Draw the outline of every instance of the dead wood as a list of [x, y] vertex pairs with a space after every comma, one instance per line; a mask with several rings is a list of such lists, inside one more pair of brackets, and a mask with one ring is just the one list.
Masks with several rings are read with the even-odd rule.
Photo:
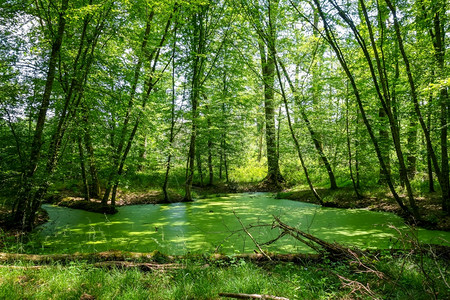
[[166, 270], [181, 269], [186, 267], [180, 264], [172, 263], [163, 264], [165, 263], [140, 263], [121, 261], [106, 261], [100, 262], [94, 264], [95, 267], [110, 268], [110, 269], [115, 268], [124, 269], [135, 268], [139, 269], [143, 271]]
[[238, 217], [234, 211], [233, 212], [234, 216], [236, 217], [242, 227], [242, 228], [246, 234], [250, 237], [261, 253], [269, 260], [271, 260], [270, 256], [267, 255], [263, 250], [259, 244], [251, 234], [246, 228], [243, 224], [239, 217]]
[[[56, 262], [65, 263], [72, 261], [85, 261], [89, 263], [93, 263], [113, 261], [145, 263], [153, 263], [157, 262], [167, 264], [171, 264], [177, 260], [182, 260], [184, 256], [165, 256], [161, 253], [157, 254], [155, 252], [151, 253], [144, 253], [113, 251], [105, 251], [107, 252], [91, 253], [59, 254], [42, 255], [7, 253], [0, 253], [0, 263], [13, 263], [16, 261], [29, 262], [37, 264], [51, 264]], [[232, 259], [243, 259], [248, 261], [259, 262], [269, 261], [268, 255], [272, 261], [295, 262], [300, 263], [306, 261], [320, 261], [323, 257], [317, 254], [304, 254], [300, 253], [292, 254], [268, 254], [265, 256], [260, 253], [245, 253], [232, 256], [217, 253], [205, 259], [211, 261], [229, 261]], [[200, 254], [198, 255], [189, 255], [191, 259], [205, 260], [204, 256]]]
[[42, 266], [23, 266], [7, 265], [0, 265], [0, 268], [9, 269], [19, 269], [23, 270], [34, 269], [41, 269], [44, 267]]
[[30, 254], [8, 253], [0, 253], [0, 262], [9, 262], [20, 261], [31, 262], [41, 264], [48, 264], [56, 262], [61, 262], [61, 263], [73, 261], [79, 261], [81, 260], [93, 263], [105, 261], [128, 261], [151, 262], [157, 261], [160, 262], [173, 262], [176, 256], [171, 256], [165, 255], [157, 251], [150, 253], [127, 252], [123, 251], [103, 251], [105, 252], [89, 253], [59, 254], [52, 254], [44, 255]]
[[302, 231], [294, 227], [292, 227], [282, 222], [279, 217], [273, 216], [275, 220], [274, 225], [273, 223], [272, 228], [278, 228], [282, 230], [282, 234], [286, 235], [287, 234], [305, 244], [322, 255], [327, 254], [330, 258], [343, 259], [341, 258], [353, 259], [358, 256], [365, 255], [363, 251], [359, 249], [351, 249], [337, 243], [330, 243], [316, 237], [308, 233]]
[[219, 296], [224, 297], [239, 299], [261, 299], [280, 300], [289, 300], [288, 298], [275, 296], [271, 295], [252, 294], [234, 293], [219, 293]]

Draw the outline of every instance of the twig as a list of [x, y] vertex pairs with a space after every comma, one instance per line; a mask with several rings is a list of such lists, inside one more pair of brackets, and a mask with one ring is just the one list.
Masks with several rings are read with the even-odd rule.
[[242, 228], [246, 234], [250, 237], [259, 250], [267, 259], [271, 261], [272, 260], [262, 249], [258, 243], [255, 239], [246, 228], [243, 224], [242, 222], [235, 212], [234, 210], [233, 213], [239, 222], [241, 224]]
[[343, 286], [351, 288], [351, 294], [357, 291], [359, 291], [363, 294], [367, 294], [368, 295], [374, 299], [380, 299], [376, 297], [374, 292], [370, 289], [369, 284], [365, 285], [361, 283], [342, 276], [338, 274], [336, 274], [341, 281]]
[[143, 271], [149, 271], [158, 270], [179, 269], [183, 268], [183, 266], [179, 264], [172, 263], [168, 264], [150, 263], [137, 263], [122, 261], [107, 261], [103, 262], [99, 262], [94, 264], [95, 267], [118, 268], [126, 269], [131, 268], [137, 268]]

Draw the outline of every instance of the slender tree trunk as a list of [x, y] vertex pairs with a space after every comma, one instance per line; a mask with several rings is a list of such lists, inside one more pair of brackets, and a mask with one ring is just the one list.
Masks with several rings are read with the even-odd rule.
[[[138, 128], [142, 119], [144, 110], [149, 99], [151, 93], [160, 79], [160, 77], [155, 76], [157, 63], [159, 62], [162, 47], [163, 47], [170, 31], [170, 27], [172, 22], [173, 13], [171, 13], [167, 20], [164, 30], [157, 46], [153, 48], [153, 49], [147, 57], [149, 63], [151, 67], [148, 73], [148, 78], [146, 81], [147, 90], [143, 96], [142, 107], [137, 116], [130, 134], [126, 142], [126, 147], [121, 155], [121, 151], [117, 151], [117, 153], [120, 157], [118, 161], [119, 162], [118, 169], [113, 169], [113, 180], [108, 183], [109, 190], [111, 188], [111, 184], [113, 184], [111, 199], [111, 206], [115, 206], [117, 189], [119, 184], [120, 178], [122, 176], [126, 159], [131, 148]], [[136, 67], [135, 72], [135, 77], [133, 82], [133, 86], [129, 103], [129, 108], [125, 120], [129, 120], [130, 113], [133, 103], [134, 94], [136, 93], [136, 88], [140, 72]], [[122, 145], [119, 144], [119, 149], [121, 150], [125, 144], [124, 138], [126, 133], [126, 126], [124, 125], [122, 132], [121, 141]], [[145, 37], [142, 46], [142, 50], [145, 52], [149, 29], [147, 26]], [[105, 193], [101, 203], [106, 206], [109, 193]], [[174, 13], [177, 8], [176, 4], [173, 9]]]
[[176, 121], [175, 117], [176, 93], [175, 80], [176, 60], [175, 62], [176, 47], [177, 39], [176, 41], [177, 30], [176, 26], [174, 32], [174, 37], [172, 49], [172, 88], [171, 111], [171, 124], [169, 134], [169, 151], [166, 164], [166, 169], [163, 186], [162, 187], [165, 203], [170, 201], [167, 189], [168, 186], [169, 174], [171, 167], [172, 152], [173, 144], [175, 136], [175, 127]]
[[260, 162], [263, 156], [263, 147], [264, 129], [264, 122], [258, 122], [257, 120], [257, 126], [258, 144], [258, 150], [257, 161]]
[[[403, 44], [403, 39], [401, 35], [399, 22], [397, 16], [396, 9], [390, 0], [385, 0], [392, 14], [393, 14], [394, 26], [399, 47], [404, 63], [410, 88], [415, 111], [425, 137], [427, 145], [433, 164], [433, 166], [441, 186], [442, 196], [442, 205], [444, 211], [448, 211], [448, 204], [450, 200], [450, 185], [448, 179], [448, 154], [444, 157], [442, 159], [447, 161], [445, 167], [441, 160], [441, 167], [440, 167], [431, 142], [430, 132], [428, 130], [420, 109], [415, 83], [412, 74], [410, 63]], [[443, 53], [444, 49], [440, 43], [442, 41], [440, 37], [435, 39], [435, 51], [438, 57]], [[446, 152], [447, 144], [447, 135], [441, 131], [441, 147], [441, 151]], [[443, 123], [446, 131], [447, 129], [446, 125], [447, 123], [447, 117], [443, 118], [441, 113], [441, 126]], [[440, 25], [434, 28], [440, 30]], [[435, 32], [436, 36], [437, 37], [438, 32]], [[445, 141], [442, 140], [445, 136]], [[444, 167], [444, 172], [442, 169]]]
[[[110, 194], [113, 187], [114, 182], [117, 182], [117, 171], [119, 167], [120, 163], [120, 159], [126, 138], [125, 137], [128, 130], [128, 125], [130, 121], [131, 117], [131, 112], [134, 104], [135, 96], [137, 91], [137, 87], [141, 73], [142, 63], [143, 65], [143, 60], [141, 56], [139, 56], [134, 72], [133, 82], [132, 80], [130, 95], [127, 107], [127, 109], [117, 147], [113, 155], [113, 165], [110, 173], [108, 179], [106, 187], [105, 192], [102, 199], [102, 205], [106, 206], [109, 199]], [[144, 53], [146, 49], [151, 28], [151, 24], [153, 20], [154, 14], [153, 9], [149, 14], [141, 46], [142, 53]], [[150, 60], [152, 60], [154, 51], [150, 56]]]
[[[383, 158], [379, 145], [371, 125], [370, 124], [362, 104], [362, 100], [360, 94], [353, 76], [341, 51], [335, 39], [334, 35], [331, 31], [324, 13], [322, 10], [319, 0], [314, 0], [316, 7], [323, 22], [327, 41], [333, 49], [337, 57], [349, 80], [356, 98], [361, 116], [364, 123], [374, 146], [377, 157], [379, 161], [380, 165], [385, 171], [388, 174], [386, 165]], [[406, 214], [410, 215], [409, 209], [405, 206], [402, 200], [399, 196], [394, 187], [390, 176], [388, 175], [387, 179], [387, 183], [392, 194], [395, 200], [401, 208]]]
[[[350, 27], [366, 59], [375, 88], [378, 97], [381, 103], [383, 109], [388, 119], [392, 138], [399, 165], [400, 177], [406, 188], [409, 202], [413, 213], [416, 218], [419, 218], [418, 209], [414, 197], [411, 185], [407, 174], [407, 170], [400, 140], [400, 131], [393, 116], [390, 100], [390, 96], [387, 77], [384, 64], [384, 55], [381, 47], [381, 59], [375, 39], [372, 28], [365, 5], [363, 0], [359, 0], [360, 7], [364, 16], [364, 20], [366, 23], [369, 35], [371, 48], [372, 48], [375, 61], [375, 65], [365, 41], [360, 34], [354, 23], [348, 15], [335, 2], [331, 2], [336, 10], [337, 9], [340, 16]], [[399, 50], [403, 50], [401, 46]]]
[[[317, 201], [322, 205], [324, 204], [322, 199], [315, 189], [309, 176], [309, 173], [304, 161], [298, 140], [293, 129], [289, 111], [288, 103], [281, 79], [281, 75], [278, 66], [278, 64], [275, 60], [276, 66], [276, 70], [281, 90], [283, 100], [284, 104], [289, 127], [297, 152], [299, 158], [306, 177], [307, 182], [310, 189]], [[275, 58], [276, 53], [273, 53]], [[288, 81], [291, 83], [289, 78]]]
[[220, 153], [219, 170], [219, 179], [222, 180], [223, 178], [222, 170], [224, 154], [223, 151], [223, 141], [221, 141], [220, 149]]
[[[430, 193], [435, 192], [433, 175], [432, 160], [431, 158], [429, 146], [427, 144], [427, 165], [428, 181], [429, 191]], [[432, 98], [430, 95], [428, 106], [429, 106], [427, 116], [427, 125], [428, 131], [431, 131], [431, 112]]]
[[282, 69], [283, 73], [289, 84], [292, 93], [296, 99], [295, 103], [296, 102], [299, 106], [300, 114], [303, 120], [307, 127], [309, 133], [313, 141], [314, 146], [320, 157], [322, 162], [326, 168], [330, 183], [330, 189], [334, 190], [338, 188], [335, 177], [334, 173], [327, 157], [323, 150], [322, 142], [320, 140], [319, 136], [313, 128], [311, 123], [302, 105], [298, 98], [298, 93], [296, 88], [289, 76], [289, 75], [284, 65], [280, 60], [278, 62]]
[[208, 164], [209, 176], [209, 180], [208, 185], [212, 186], [214, 182], [213, 166], [212, 157], [212, 149], [213, 145], [212, 141], [210, 137], [208, 137]]
[[390, 143], [389, 134], [387, 130], [385, 129], [387, 124], [386, 123], [387, 119], [386, 114], [383, 108], [379, 108], [379, 113], [378, 115], [381, 123], [379, 131], [379, 137], [380, 149], [382, 153], [386, 166], [386, 170], [380, 167], [378, 184], [386, 184], [387, 178], [391, 176], [390, 155], [389, 156], [390, 150]]
[[85, 159], [84, 152], [82, 144], [82, 140], [81, 137], [78, 137], [77, 141], [80, 158], [80, 163], [82, 179], [83, 186], [84, 192], [84, 197], [86, 201], [90, 201], [89, 184], [88, 185], [87, 174], [85, 164]]
[[226, 183], [229, 183], [229, 177], [228, 166], [227, 153], [226, 149], [227, 149], [226, 145], [226, 141], [225, 137], [226, 137], [224, 134], [223, 147], [224, 151], [223, 153], [224, 157], [224, 161], [225, 175]]
[[416, 172], [416, 165], [417, 159], [416, 155], [417, 151], [417, 119], [414, 117], [410, 117], [410, 121], [407, 134], [407, 148], [408, 152], [407, 159], [407, 168], [408, 176], [411, 180], [414, 179]]
[[90, 174], [91, 180], [92, 182], [90, 190], [90, 196], [94, 198], [100, 198], [100, 185], [98, 177], [98, 173], [96, 163], [93, 146], [91, 138], [89, 131], [89, 121], [87, 109], [83, 104], [83, 117], [82, 117], [84, 125], [84, 136], [83, 134], [84, 144], [87, 152]]
[[202, 163], [200, 151], [196, 151], [195, 156], [196, 156], [196, 160], [197, 170], [200, 178], [200, 182], [201, 186], [204, 186], [204, 182], [203, 173]]
[[144, 134], [144, 138], [141, 142], [139, 154], [139, 163], [137, 169], [137, 170], [142, 172], [143, 171], [145, 167], [144, 167], [147, 156], [147, 145], [148, 141], [147, 134]]
[[355, 181], [352, 168], [352, 160], [351, 141], [349, 125], [349, 108], [348, 87], [348, 83], [347, 81], [346, 90], [346, 95], [345, 99], [346, 103], [346, 132], [347, 142], [348, 162], [350, 176], [355, 193], [358, 199], [362, 199], [362, 195], [359, 192], [358, 187]]

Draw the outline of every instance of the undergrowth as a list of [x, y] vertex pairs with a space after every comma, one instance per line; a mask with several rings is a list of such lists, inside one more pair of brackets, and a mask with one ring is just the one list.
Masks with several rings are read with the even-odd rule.
[[[84, 299], [219, 299], [219, 293], [238, 293], [275, 295], [295, 299], [434, 299], [448, 299], [450, 293], [444, 280], [436, 280], [432, 290], [421, 271], [416, 259], [411, 257], [385, 257], [376, 263], [378, 270], [386, 275], [382, 281], [373, 272], [360, 272], [349, 263], [325, 261], [321, 263], [305, 262], [301, 264], [277, 262], [254, 263], [239, 258], [228, 262], [218, 261], [214, 262], [188, 259], [180, 261], [182, 268], [171, 270], [159, 270], [144, 272], [137, 269], [99, 268], [81, 261], [63, 265], [56, 263], [46, 266], [38, 266], [27, 263], [16, 262], [14, 266], [1, 266], [0, 271], [0, 299], [76, 299], [92, 296]], [[438, 261], [438, 265], [448, 281], [448, 266], [446, 262]], [[425, 264], [436, 264], [435, 260], [427, 258]], [[440, 276], [437, 271], [436, 278]], [[361, 287], [366, 287], [370, 292]]]

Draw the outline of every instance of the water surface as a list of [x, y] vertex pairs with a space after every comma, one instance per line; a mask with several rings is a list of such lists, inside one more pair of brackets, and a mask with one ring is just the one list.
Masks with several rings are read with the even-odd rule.
[[[169, 254], [210, 253], [217, 251], [228, 254], [247, 252], [252, 252], [256, 247], [248, 236], [241, 230], [241, 226], [234, 213], [238, 216], [245, 225], [272, 224], [272, 215], [279, 216], [283, 222], [331, 242], [337, 242], [365, 248], [385, 248], [398, 246], [396, 231], [388, 226], [393, 225], [402, 230], [407, 231], [400, 217], [389, 213], [374, 212], [358, 209], [348, 210], [322, 207], [312, 204], [274, 198], [270, 193], [246, 193], [198, 200], [191, 203], [179, 203], [160, 205], [138, 205], [119, 207], [116, 215], [107, 215], [48, 205], [43, 206], [49, 213], [50, 221], [42, 226], [39, 234], [43, 241], [40, 249], [49, 253], [92, 252], [116, 249], [120, 250], [142, 252], [150, 252], [156, 250]], [[270, 251], [280, 253], [313, 252], [305, 246], [291, 237], [285, 237], [275, 243], [264, 248]], [[442, 244], [450, 240], [450, 232], [432, 231], [420, 229], [416, 232], [422, 242]], [[261, 243], [275, 238], [280, 231], [266, 227], [254, 227], [249, 231]]]

